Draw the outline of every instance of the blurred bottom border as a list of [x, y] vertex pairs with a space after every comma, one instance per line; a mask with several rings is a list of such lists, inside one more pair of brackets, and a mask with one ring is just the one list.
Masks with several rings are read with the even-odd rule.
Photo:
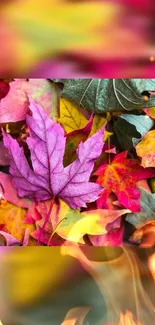
[[103, 325], [151, 325], [155, 324], [155, 257], [154, 248], [120, 247], [81, 247], [77, 246], [69, 247], [23, 247], [1, 248], [0, 275], [0, 318], [2, 325]]

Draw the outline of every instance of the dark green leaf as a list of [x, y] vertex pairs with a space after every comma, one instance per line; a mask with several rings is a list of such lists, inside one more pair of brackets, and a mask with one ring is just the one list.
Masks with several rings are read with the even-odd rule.
[[55, 81], [61, 81], [64, 85], [61, 95], [69, 100], [86, 109], [91, 112], [95, 112], [101, 114], [107, 112], [128, 110], [129, 111], [137, 109], [147, 108], [155, 106], [155, 96], [151, 95], [147, 100], [147, 96], [142, 95], [142, 92], [155, 90], [155, 79], [97, 79], [60, 79]]

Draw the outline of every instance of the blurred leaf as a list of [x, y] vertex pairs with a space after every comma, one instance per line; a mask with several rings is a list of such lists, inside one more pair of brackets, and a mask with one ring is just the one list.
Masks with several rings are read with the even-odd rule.
[[155, 88], [155, 79], [60, 79], [64, 83], [64, 87], [61, 94], [63, 97], [71, 101], [80, 107], [81, 106], [91, 112], [104, 113], [104, 112], [113, 111], [132, 110], [146, 108], [151, 107], [155, 105], [155, 96], [150, 95], [150, 99], [149, 97], [141, 95], [143, 91], [150, 91]]
[[49, 54], [54, 55], [61, 51], [69, 51], [74, 50], [89, 49], [102, 44], [102, 33], [97, 32], [105, 26], [107, 26], [111, 20], [116, 14], [116, 8], [111, 4], [106, 3], [86, 2], [81, 3], [77, 2], [72, 3], [68, 1], [60, 0], [44, 0], [43, 2], [39, 2], [36, 0], [29, 0], [25, 1], [15, 0], [3, 7], [3, 17], [9, 22], [9, 26], [13, 26], [19, 35], [18, 41], [16, 45], [19, 64], [17, 68], [26, 69], [41, 58]]
[[6, 293], [8, 301], [16, 308], [31, 308], [40, 302], [42, 298], [47, 296], [47, 293], [49, 293], [49, 289], [54, 290], [59, 284], [61, 280], [62, 274], [62, 269], [64, 273], [70, 266], [68, 263], [68, 259], [62, 259], [59, 252], [61, 251], [56, 247], [48, 249], [49, 248], [41, 247], [37, 248], [32, 246], [32, 247], [24, 249], [24, 254], [23, 249], [19, 249], [14, 247], [14, 249], [10, 251], [8, 258], [5, 259], [5, 266], [8, 271], [9, 281], [9, 289]]

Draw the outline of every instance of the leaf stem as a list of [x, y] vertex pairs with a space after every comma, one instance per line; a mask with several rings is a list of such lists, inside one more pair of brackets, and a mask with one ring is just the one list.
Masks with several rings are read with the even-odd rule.
[[39, 235], [38, 240], [36, 246], [39, 246], [39, 242], [40, 243], [43, 232], [49, 220], [53, 207], [54, 203], [54, 199], [53, 199], [50, 205], [50, 207], [45, 220]]
[[66, 217], [64, 217], [64, 218], [60, 220], [56, 227], [53, 231], [48, 241], [48, 246], [50, 246], [50, 242], [57, 229], [62, 222], [63, 221], [68, 218]]
[[[108, 150], [110, 150], [110, 135], [108, 138]], [[111, 153], [108, 153], [108, 157], [109, 165], [111, 163], [110, 154]]]

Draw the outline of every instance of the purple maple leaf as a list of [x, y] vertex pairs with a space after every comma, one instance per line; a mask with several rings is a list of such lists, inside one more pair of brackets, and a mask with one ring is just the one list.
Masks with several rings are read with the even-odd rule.
[[29, 130], [30, 135], [27, 140], [27, 143], [30, 150], [33, 169], [32, 170], [24, 154], [23, 148], [20, 147], [17, 141], [3, 131], [3, 137], [5, 146], [8, 148], [10, 157], [10, 173], [13, 177], [13, 185], [17, 190], [19, 197], [28, 197], [38, 201], [41, 201], [58, 197], [62, 199], [73, 209], [82, 207], [86, 207], [86, 203], [94, 201], [97, 199], [102, 189], [99, 184], [89, 182], [90, 175], [93, 169], [95, 160], [100, 156], [103, 146], [103, 129], [100, 130], [83, 143], [82, 141], [77, 150], [77, 157], [75, 161], [64, 169], [63, 160], [64, 155], [66, 138], [63, 129], [60, 124], [53, 121], [49, 118], [39, 104], [30, 98], [30, 109], [32, 112], [32, 116], [28, 115], [26, 116], [26, 120]]

